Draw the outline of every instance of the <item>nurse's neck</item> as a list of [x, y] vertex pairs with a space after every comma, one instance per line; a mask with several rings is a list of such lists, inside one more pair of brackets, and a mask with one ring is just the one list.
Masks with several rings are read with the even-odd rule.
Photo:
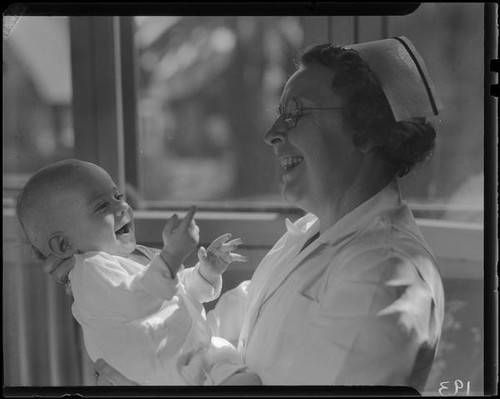
[[319, 232], [322, 234], [337, 223], [343, 217], [371, 198], [387, 186], [395, 177], [388, 173], [378, 173], [375, 170], [372, 175], [367, 175], [366, 178], [361, 178], [354, 180], [350, 186], [346, 188], [343, 192], [331, 195], [329, 199], [322, 199], [317, 205], [315, 211], [310, 211], [318, 217], [320, 224]]

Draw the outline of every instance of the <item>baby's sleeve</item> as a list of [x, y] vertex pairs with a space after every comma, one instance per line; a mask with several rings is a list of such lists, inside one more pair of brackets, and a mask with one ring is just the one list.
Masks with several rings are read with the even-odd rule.
[[139, 279], [144, 287], [152, 294], [162, 299], [169, 300], [178, 293], [181, 283], [185, 290], [200, 303], [210, 302], [218, 298], [222, 288], [222, 279], [221, 275], [216, 282], [212, 284], [203, 278], [199, 272], [199, 264], [189, 268], [182, 266], [178, 273], [172, 278], [169, 267], [163, 261], [158, 253], [154, 256], [152, 261], [148, 264], [140, 274]]
[[187, 292], [201, 303], [209, 302], [217, 299], [220, 295], [222, 287], [222, 276], [219, 276], [218, 280], [213, 284], [204, 279], [199, 272], [199, 263], [193, 267], [186, 268], [179, 272], [179, 280], [184, 286]]
[[128, 275], [112, 258], [104, 256], [87, 259], [77, 267], [71, 277], [75, 301], [72, 308], [75, 317], [83, 328], [86, 348], [92, 360], [103, 359], [129, 379], [141, 385], [183, 385], [197, 381], [187, 381], [180, 372], [178, 362], [179, 354], [186, 350], [187, 337], [193, 334], [193, 321], [182, 297], [174, 296], [169, 300], [158, 300], [141, 290], [133, 289], [144, 280]]
[[83, 306], [101, 313], [103, 308], [109, 308], [110, 315], [115, 317], [128, 309], [134, 309], [150, 302], [155, 298], [159, 300], [170, 300], [177, 294], [179, 281], [177, 277], [170, 279], [170, 272], [157, 255], [147, 266], [133, 274], [123, 266], [118, 258], [104, 253], [97, 253], [92, 255], [78, 258], [78, 267], [74, 268], [70, 274], [72, 289]]
[[98, 358], [102, 358], [129, 379], [141, 385], [182, 385], [201, 384], [205, 378], [201, 372], [195, 376], [198, 380], [187, 379], [183, 373], [180, 358], [184, 352], [189, 351], [193, 326], [189, 313], [182, 300], [176, 297], [175, 301], [165, 302], [163, 307], [156, 312], [143, 318], [121, 323], [110, 320], [91, 320], [90, 330], [95, 330], [98, 348], [91, 357], [94, 361]]
[[173, 278], [170, 271], [170, 270], [160, 257], [159, 253], [157, 253], [152, 260], [138, 275], [138, 280], [143, 287], [151, 294], [157, 297], [165, 300], [169, 300], [178, 293], [180, 281], [177, 273]]
[[105, 318], [126, 320], [140, 308], [144, 301], [139, 295], [137, 288], [137, 276], [132, 275], [123, 268], [118, 260], [106, 254], [97, 253], [91, 256], [77, 257], [77, 264], [69, 274], [76, 308], [83, 314], [91, 318]]

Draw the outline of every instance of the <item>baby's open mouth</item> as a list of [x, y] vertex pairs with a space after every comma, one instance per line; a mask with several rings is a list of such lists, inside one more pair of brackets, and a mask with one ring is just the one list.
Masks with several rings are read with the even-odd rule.
[[125, 224], [125, 225], [115, 232], [116, 235], [120, 235], [129, 233], [131, 229], [130, 227], [130, 223]]

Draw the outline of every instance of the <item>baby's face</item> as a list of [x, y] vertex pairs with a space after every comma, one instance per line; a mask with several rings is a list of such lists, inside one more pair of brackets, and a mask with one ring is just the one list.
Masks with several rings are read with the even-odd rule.
[[67, 236], [72, 247], [82, 253], [90, 251], [104, 251], [113, 255], [127, 256], [135, 249], [136, 243], [132, 210], [126, 202], [109, 175], [99, 167], [89, 166], [78, 171], [70, 188], [54, 196], [57, 224], [62, 227], [63, 232]]

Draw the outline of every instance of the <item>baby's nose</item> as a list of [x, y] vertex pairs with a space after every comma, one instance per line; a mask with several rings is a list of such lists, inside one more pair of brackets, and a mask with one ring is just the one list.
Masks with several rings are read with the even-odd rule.
[[122, 216], [128, 208], [128, 204], [125, 202], [118, 202], [115, 208], [115, 214], [119, 216]]

